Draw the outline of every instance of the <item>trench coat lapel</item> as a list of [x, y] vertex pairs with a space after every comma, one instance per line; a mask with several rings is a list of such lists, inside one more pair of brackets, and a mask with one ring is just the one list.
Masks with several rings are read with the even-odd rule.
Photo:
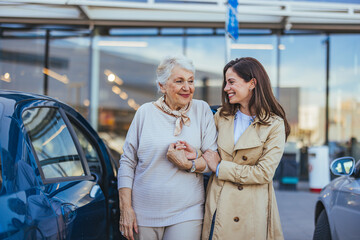
[[220, 147], [226, 152], [231, 155], [233, 154], [234, 148], [234, 116], [227, 116], [226, 118], [222, 118], [221, 121], [221, 129], [225, 129], [223, 131], [219, 131], [218, 142], [219, 147]]
[[247, 149], [257, 147], [261, 145], [262, 143], [258, 134], [256, 130], [256, 124], [258, 124], [258, 120], [256, 118], [255, 121], [251, 124], [249, 126], [239, 138], [234, 147], [234, 151], [242, 149]]

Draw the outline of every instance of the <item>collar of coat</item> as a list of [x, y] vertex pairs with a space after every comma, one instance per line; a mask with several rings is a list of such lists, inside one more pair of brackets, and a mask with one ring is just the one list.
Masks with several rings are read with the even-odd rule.
[[[230, 154], [234, 153], [237, 150], [244, 149], [248, 149], [260, 146], [263, 144], [261, 140], [258, 132], [256, 126], [258, 124], [262, 125], [258, 117], [257, 116], [254, 120], [239, 138], [235, 145], [234, 140], [234, 116], [229, 116], [225, 117], [220, 117], [218, 123], [219, 127], [221, 124], [221, 128], [226, 131], [219, 132], [218, 143], [221, 148], [225, 151]], [[272, 114], [268, 121], [270, 126], [274, 120], [277, 116]]]

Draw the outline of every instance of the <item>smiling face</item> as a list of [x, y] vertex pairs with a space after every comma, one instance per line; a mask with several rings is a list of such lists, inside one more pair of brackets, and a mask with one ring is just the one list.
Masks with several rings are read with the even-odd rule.
[[165, 96], [165, 101], [168, 106], [173, 110], [178, 110], [182, 108], [188, 104], [192, 100], [195, 89], [194, 84], [194, 75], [192, 72], [182, 68], [178, 66], [175, 66], [172, 71], [171, 75], [165, 84], [166, 85], [159, 84], [161, 91]]
[[226, 84], [224, 88], [224, 90], [227, 94], [228, 95], [229, 103], [234, 104], [238, 103], [242, 106], [240, 107], [247, 109], [248, 105], [249, 102], [252, 96], [254, 87], [255, 87], [255, 83], [253, 79], [248, 82], [247, 82], [242, 78], [238, 76], [236, 72], [234, 72], [232, 68], [229, 68], [226, 72], [225, 76], [226, 78]]

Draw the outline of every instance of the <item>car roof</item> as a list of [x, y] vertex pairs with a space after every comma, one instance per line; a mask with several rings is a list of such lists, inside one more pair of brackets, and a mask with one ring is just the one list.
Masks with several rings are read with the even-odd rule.
[[10, 113], [14, 110], [16, 106], [22, 102], [32, 101], [41, 100], [45, 100], [62, 103], [60, 101], [51, 97], [39, 94], [24, 92], [20, 91], [6, 90], [0, 90], [0, 104], [1, 104], [4, 111], [4, 112], [8, 112]]
[[25, 100], [32, 99], [40, 99], [58, 101], [55, 99], [44, 95], [38, 94], [25, 92], [10, 90], [0, 90], [0, 97], [3, 98], [12, 99], [18, 102]]

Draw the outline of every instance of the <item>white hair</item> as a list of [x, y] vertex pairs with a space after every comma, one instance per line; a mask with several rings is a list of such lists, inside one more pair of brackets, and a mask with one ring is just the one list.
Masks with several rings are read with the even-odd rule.
[[178, 55], [174, 56], [166, 56], [160, 63], [157, 69], [156, 73], [157, 77], [156, 82], [158, 89], [160, 92], [160, 88], [159, 83], [163, 85], [165, 85], [169, 78], [170, 78], [172, 71], [175, 66], [178, 66], [191, 72], [195, 75], [195, 68], [192, 61], [186, 57], [182, 55]]

